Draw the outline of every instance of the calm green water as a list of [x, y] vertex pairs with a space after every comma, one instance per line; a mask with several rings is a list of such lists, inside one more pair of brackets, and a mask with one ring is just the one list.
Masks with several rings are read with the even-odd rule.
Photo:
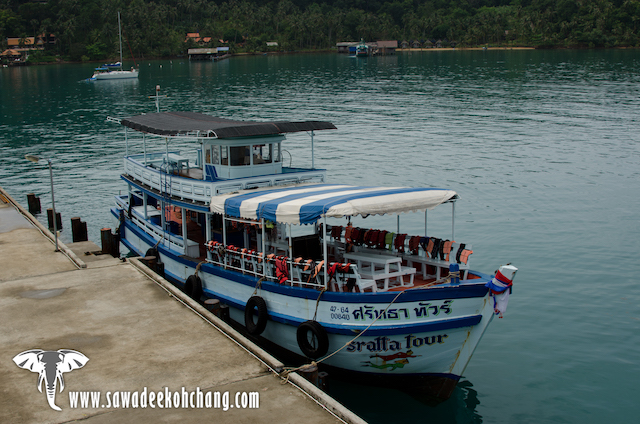
[[[119, 179], [124, 151], [123, 129], [105, 119], [154, 111], [152, 96], [156, 83], [163, 88], [162, 110], [191, 110], [234, 119], [295, 120], [319, 119], [332, 121], [339, 129], [316, 134], [316, 165], [327, 168], [330, 182], [445, 187], [456, 190], [461, 198], [456, 207], [456, 241], [474, 244], [473, 266], [489, 273], [508, 261], [520, 268], [507, 314], [489, 327], [452, 399], [433, 408], [394, 389], [370, 389], [354, 382], [331, 384], [332, 394], [370, 422], [578, 423], [637, 422], [639, 413], [640, 347], [640, 290], [638, 286], [640, 239], [640, 51], [544, 51], [430, 52], [360, 60], [332, 54], [318, 55], [235, 57], [219, 63], [191, 63], [179, 60], [142, 63], [139, 81], [86, 82], [94, 65], [71, 65], [0, 69], [0, 184], [26, 205], [26, 192], [41, 194], [43, 206], [50, 204], [48, 170], [22, 159], [27, 152], [54, 157], [57, 206], [64, 222], [63, 240], [70, 240], [69, 217], [80, 216], [88, 222], [91, 240], [99, 241], [99, 228], [111, 226], [108, 210], [114, 194], [126, 187]], [[310, 164], [307, 135], [290, 136], [288, 147], [294, 167]], [[450, 209], [429, 213], [429, 234], [450, 236]], [[424, 229], [424, 215], [402, 215], [402, 230], [419, 235]], [[381, 220], [369, 218], [373, 228]]]

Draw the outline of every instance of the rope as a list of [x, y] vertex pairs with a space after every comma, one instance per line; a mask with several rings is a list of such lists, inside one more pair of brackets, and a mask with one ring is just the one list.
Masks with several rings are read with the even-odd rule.
[[324, 286], [321, 290], [316, 302], [315, 312], [314, 315], [313, 320], [315, 321], [317, 316], [317, 312], [319, 304], [320, 299], [322, 295], [328, 289], [325, 287]]
[[312, 363], [302, 365], [298, 367], [292, 368], [286, 368], [277, 375], [283, 379], [280, 384], [284, 384], [288, 383], [289, 379], [289, 375], [294, 372], [301, 370], [305, 368], [310, 368], [318, 365], [318, 362], [314, 361], [310, 362]]
[[266, 280], [266, 279], [265, 275], [258, 280], [258, 281], [256, 285], [253, 294], [252, 292], [252, 296], [256, 295], [258, 290], [261, 288], [261, 283]]
[[198, 277], [198, 273], [202, 264], [206, 263], [206, 261], [200, 261], [202, 262], [198, 263], [195, 269], [194, 275], [196, 276], [194, 277]]

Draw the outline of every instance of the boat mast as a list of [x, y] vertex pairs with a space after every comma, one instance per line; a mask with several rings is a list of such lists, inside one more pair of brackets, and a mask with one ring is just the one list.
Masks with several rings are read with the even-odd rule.
[[120, 16], [120, 12], [118, 10], [118, 20], [119, 32], [119, 36], [120, 56], [120, 69], [122, 72], [123, 68], [123, 64], [122, 45], [121, 26]]

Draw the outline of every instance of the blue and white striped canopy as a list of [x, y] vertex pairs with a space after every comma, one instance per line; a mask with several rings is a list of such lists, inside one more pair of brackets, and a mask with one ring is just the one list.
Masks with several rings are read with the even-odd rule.
[[210, 207], [211, 211], [233, 217], [256, 220], [264, 219], [275, 222], [295, 224], [312, 224], [322, 217], [339, 217], [361, 215], [370, 215], [429, 210], [456, 197], [456, 191], [435, 188], [371, 187], [327, 184], [312, 184], [285, 187], [247, 190], [212, 197]]

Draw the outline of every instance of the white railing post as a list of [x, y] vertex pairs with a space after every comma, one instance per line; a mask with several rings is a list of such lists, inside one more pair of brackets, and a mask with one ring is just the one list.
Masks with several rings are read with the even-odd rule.
[[263, 277], [267, 278], [266, 277], [266, 265], [267, 267], [266, 260], [266, 237], [265, 222], [264, 218], [261, 218], [260, 223], [261, 221], [262, 237], [261, 243], [262, 245], [262, 250], [263, 272]]
[[329, 290], [328, 283], [328, 258], [327, 239], [326, 241], [327, 235], [327, 227], [326, 214], [323, 218], [323, 226], [322, 231], [323, 245], [324, 267], [324, 283], [325, 289]]
[[288, 226], [289, 238], [288, 236], [289, 252], [289, 268], [291, 285], [293, 285], [293, 264], [292, 243], [292, 236], [291, 225], [289, 222]]

